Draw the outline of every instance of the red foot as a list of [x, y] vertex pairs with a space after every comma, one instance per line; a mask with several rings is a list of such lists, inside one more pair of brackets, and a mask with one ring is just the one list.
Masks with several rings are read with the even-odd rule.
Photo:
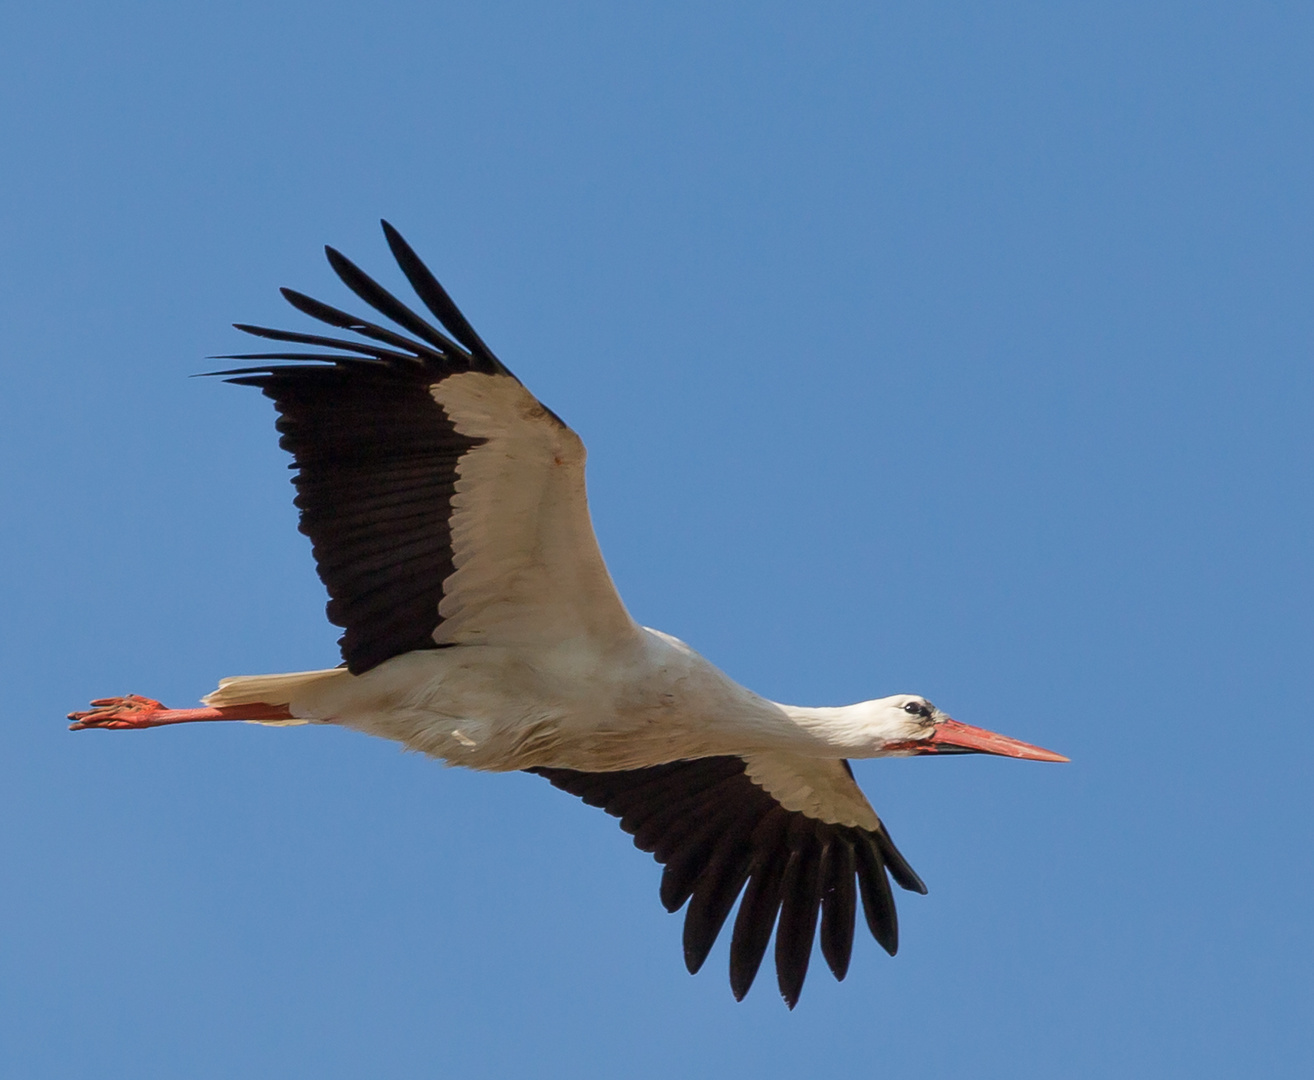
[[254, 703], [214, 708], [198, 708], [175, 710], [167, 709], [158, 701], [136, 695], [128, 695], [121, 697], [105, 698], [92, 701], [93, 709], [67, 714], [71, 722], [70, 731], [92, 728], [115, 729], [142, 729], [173, 724], [203, 721], [253, 721], [286, 720], [294, 718], [285, 706]]
[[68, 719], [74, 721], [70, 726], [70, 730], [79, 730], [91, 728], [120, 729], [134, 729], [158, 726], [150, 721], [155, 714], [165, 711], [164, 707], [159, 701], [136, 695], [97, 699], [90, 702], [94, 709], [68, 714]]

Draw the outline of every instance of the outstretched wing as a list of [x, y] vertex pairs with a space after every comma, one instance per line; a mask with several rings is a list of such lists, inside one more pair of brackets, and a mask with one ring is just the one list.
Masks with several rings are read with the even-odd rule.
[[356, 295], [411, 336], [378, 326], [290, 289], [281, 290], [294, 308], [358, 337], [342, 338], [238, 324], [238, 329], [263, 338], [337, 351], [241, 354], [221, 358], [282, 363], [222, 372], [231, 382], [259, 387], [276, 404], [281, 445], [292, 453], [301, 529], [311, 540], [318, 571], [329, 593], [328, 618], [346, 631], [339, 642], [348, 669], [357, 675], [400, 653], [461, 643], [525, 644], [582, 636], [611, 640], [636, 631], [604, 566], [589, 519], [584, 479], [585, 451], [579, 436], [532, 396], [481, 340], [434, 277], [397, 232], [384, 221], [387, 243], [416, 293], [447, 333], [431, 325], [332, 248], [325, 249], [333, 270]]
[[775, 959], [779, 990], [791, 1009], [797, 1003], [807, 971], [819, 918], [822, 953], [837, 980], [845, 978], [850, 960], [859, 895], [870, 933], [891, 956], [897, 951], [897, 915], [886, 871], [902, 888], [925, 893], [925, 886], [897, 849], [855, 782], [848, 763], [773, 753], [750, 757], [720, 756], [616, 772], [592, 773], [556, 768], [533, 768], [553, 784], [618, 818], [637, 846], [665, 865], [659, 895], [664, 906], [673, 913], [688, 901], [683, 937], [686, 966], [692, 974], [701, 967], [742, 890], [730, 946], [730, 983], [737, 1000], [752, 986], [775, 925]]

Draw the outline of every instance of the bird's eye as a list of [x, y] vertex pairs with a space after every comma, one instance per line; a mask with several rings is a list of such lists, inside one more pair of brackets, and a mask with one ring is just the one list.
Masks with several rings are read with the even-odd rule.
[[916, 702], [909, 702], [903, 707], [906, 712], [913, 715], [927, 715], [927, 710], [924, 704]]

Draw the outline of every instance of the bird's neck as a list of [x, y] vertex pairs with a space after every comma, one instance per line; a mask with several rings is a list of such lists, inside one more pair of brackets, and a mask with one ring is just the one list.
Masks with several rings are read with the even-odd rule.
[[825, 758], [874, 756], [872, 749], [880, 744], [874, 741], [869, 718], [861, 705], [830, 707], [813, 707], [776, 704], [786, 722], [778, 728], [793, 752]]

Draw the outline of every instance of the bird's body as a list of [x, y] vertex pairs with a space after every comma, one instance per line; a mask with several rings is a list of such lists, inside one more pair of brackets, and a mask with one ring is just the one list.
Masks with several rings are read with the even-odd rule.
[[256, 336], [336, 351], [245, 355], [266, 365], [227, 373], [234, 382], [260, 387], [276, 403], [283, 446], [294, 455], [301, 521], [330, 597], [328, 617], [343, 628], [343, 666], [320, 671], [226, 678], [201, 709], [171, 710], [143, 697], [101, 699], [93, 710], [71, 715], [75, 727], [132, 728], [204, 720], [334, 724], [389, 739], [455, 765], [491, 771], [529, 770], [617, 816], [639, 845], [665, 863], [661, 899], [672, 912], [687, 902], [684, 955], [691, 972], [700, 967], [742, 889], [731, 945], [731, 983], [737, 997], [748, 992], [775, 925], [777, 975], [791, 1008], [801, 989], [819, 919], [822, 953], [839, 979], [848, 969], [858, 895], [869, 927], [889, 953], [897, 948], [897, 927], [887, 873], [902, 887], [925, 892], [852, 777], [846, 758], [974, 751], [1061, 761], [1059, 755], [951, 720], [918, 695], [901, 694], [838, 708], [804, 708], [773, 703], [734, 682], [686, 644], [632, 620], [612, 584], [592, 531], [585, 492], [583, 443], [495, 358], [402, 238], [384, 223], [389, 244], [413, 287], [447, 333], [426, 322], [331, 248], [329, 262], [356, 294], [412, 334], [409, 338], [287, 289], [284, 294], [299, 310], [360, 337], [345, 339], [241, 325]]
[[[527, 646], [478, 645], [404, 653], [356, 677], [343, 668], [292, 674], [228, 678], [204, 701], [213, 707], [260, 703], [286, 706], [294, 721], [331, 723], [387, 738], [452, 764], [492, 771], [553, 767], [598, 771], [628, 769], [714, 755], [774, 753], [833, 761], [841, 757], [881, 756], [866, 717], [866, 704], [835, 708], [804, 708], [773, 703], [737, 684], [684, 643], [661, 632], [637, 626], [621, 640], [599, 648], [587, 640]], [[896, 710], [915, 697], [901, 694], [895, 698]]]

